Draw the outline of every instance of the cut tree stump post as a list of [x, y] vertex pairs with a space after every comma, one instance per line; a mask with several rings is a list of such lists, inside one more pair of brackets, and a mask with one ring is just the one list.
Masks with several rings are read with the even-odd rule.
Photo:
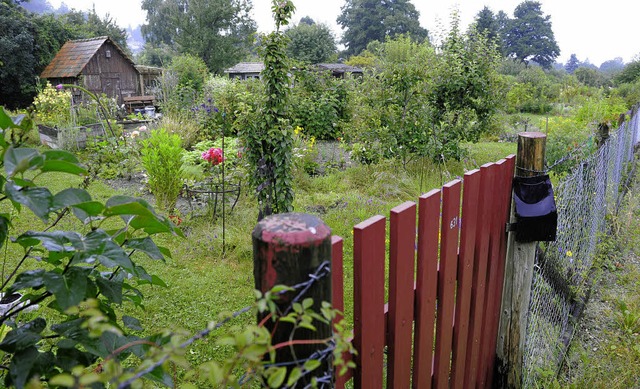
[[[297, 213], [268, 215], [258, 223], [252, 234], [254, 259], [254, 270], [255, 288], [264, 293], [276, 285], [292, 286], [309, 281], [313, 273], [327, 260], [330, 264], [332, 250], [330, 229], [318, 217]], [[314, 320], [313, 324], [317, 330], [313, 331], [298, 327], [292, 340], [291, 336], [293, 324], [284, 322], [275, 322], [266, 317], [270, 312], [258, 313], [258, 323], [264, 321], [264, 325], [272, 334], [272, 345], [286, 344], [291, 340], [300, 342], [294, 346], [278, 347], [276, 354], [276, 364], [304, 360], [314, 353], [327, 347], [325, 343], [304, 342], [310, 340], [322, 340], [332, 337], [332, 329], [330, 324], [325, 324]], [[331, 274], [316, 280], [297, 302], [301, 303], [306, 298], [312, 298], [314, 302], [312, 309], [319, 315], [322, 301], [331, 302]], [[276, 303], [279, 314], [290, 311], [293, 300], [300, 291], [282, 294]], [[330, 370], [328, 362], [315, 370], [301, 382], [309, 383], [312, 376], [321, 376]]]
[[[523, 243], [515, 242], [515, 232], [509, 232], [507, 254], [505, 267], [504, 288], [502, 299], [500, 325], [498, 335], [496, 353], [496, 370], [494, 387], [507, 388], [521, 388], [523, 384], [523, 361], [527, 327], [528, 311], [532, 284], [533, 272], [537, 242]], [[518, 134], [518, 138], [515, 175], [520, 176], [533, 176], [541, 173], [544, 169], [546, 135], [539, 132], [524, 132]], [[515, 209], [512, 205], [511, 223], [515, 222]]]

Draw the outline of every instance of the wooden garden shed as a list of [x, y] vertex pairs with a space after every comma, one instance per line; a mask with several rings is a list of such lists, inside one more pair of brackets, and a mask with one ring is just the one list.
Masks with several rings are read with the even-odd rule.
[[[82, 86], [94, 93], [99, 94], [103, 93], [112, 98], [116, 98], [119, 104], [123, 104], [124, 98], [141, 94], [141, 76], [133, 61], [129, 57], [116, 43], [106, 36], [96, 38], [67, 41], [53, 59], [40, 75], [41, 79], [48, 79], [53, 85], [62, 84], [74, 84]], [[80, 90], [74, 89], [73, 94], [80, 95]]]

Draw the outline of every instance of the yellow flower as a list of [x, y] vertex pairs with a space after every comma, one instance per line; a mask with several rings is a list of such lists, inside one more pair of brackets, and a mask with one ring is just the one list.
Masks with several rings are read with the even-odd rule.
[[572, 257], [573, 254], [571, 250], [568, 250], [566, 253], [566, 254], [568, 257]]

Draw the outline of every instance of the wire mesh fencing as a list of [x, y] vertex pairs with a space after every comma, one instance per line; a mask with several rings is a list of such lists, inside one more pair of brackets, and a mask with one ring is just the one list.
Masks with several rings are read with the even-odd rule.
[[555, 242], [541, 243], [537, 249], [529, 310], [524, 360], [524, 387], [532, 387], [541, 371], [557, 370], [560, 366], [578, 320], [591, 291], [592, 278], [590, 274], [594, 264], [599, 239], [606, 230], [606, 214], [616, 214], [622, 199], [626, 182], [630, 177], [628, 170], [634, 157], [634, 148], [640, 141], [640, 120], [636, 106], [628, 120], [623, 123], [605, 139], [601, 139], [596, 150], [588, 155], [574, 161], [574, 168], [560, 180], [554, 189], [558, 214], [557, 238]]

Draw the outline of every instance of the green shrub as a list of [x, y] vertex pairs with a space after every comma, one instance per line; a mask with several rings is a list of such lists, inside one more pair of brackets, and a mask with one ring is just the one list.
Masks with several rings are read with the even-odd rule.
[[303, 127], [307, 135], [313, 136], [319, 140], [334, 140], [341, 131], [341, 121], [347, 119], [346, 111], [347, 105], [347, 81], [335, 78], [328, 72], [320, 72], [303, 69], [295, 73], [295, 85], [293, 92], [291, 108], [293, 125]]
[[153, 131], [150, 137], [142, 142], [143, 146], [141, 152], [141, 157], [142, 163], [148, 175], [148, 186], [155, 197], [157, 206], [166, 211], [171, 212], [174, 208], [183, 183], [182, 178], [182, 155], [184, 150], [181, 147], [180, 137], [175, 134], [171, 134], [164, 129], [159, 129]]
[[612, 95], [622, 98], [627, 106], [632, 106], [640, 101], [640, 80], [638, 80], [633, 83], [626, 83], [618, 86], [614, 91]]

